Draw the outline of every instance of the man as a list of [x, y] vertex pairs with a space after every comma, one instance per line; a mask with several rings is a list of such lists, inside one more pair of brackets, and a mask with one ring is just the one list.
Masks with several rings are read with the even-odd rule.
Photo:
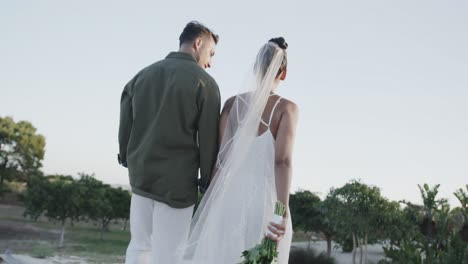
[[[211, 62], [219, 37], [206, 27], [197, 22], [189, 22], [180, 36], [180, 47], [178, 52], [171, 52], [166, 58], [143, 69], [126, 85], [122, 94], [119, 133], [119, 142], [120, 148], [119, 161], [123, 166], [128, 167], [132, 194], [130, 217], [131, 240], [127, 250], [126, 263], [174, 263], [175, 252], [189, 227], [198, 192], [197, 186], [205, 190], [209, 183], [212, 169], [216, 159], [218, 143], [217, 138], [220, 104], [219, 90], [215, 81], [204, 69], [211, 67]], [[202, 177], [198, 181], [198, 168]]]

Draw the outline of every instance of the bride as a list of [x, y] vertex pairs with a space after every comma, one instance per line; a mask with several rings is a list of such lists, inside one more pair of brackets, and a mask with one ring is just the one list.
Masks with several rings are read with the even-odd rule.
[[[274, 38], [261, 47], [253, 67], [252, 78], [239, 94], [227, 100], [222, 111], [219, 130], [221, 143], [213, 179], [194, 216], [187, 239], [177, 251], [179, 263], [220, 264], [218, 263], [232, 264], [241, 262], [241, 252], [255, 246], [266, 236], [277, 242], [278, 257], [277, 264], [288, 264], [292, 235], [292, 227], [288, 204], [292, 172], [291, 163], [298, 109], [294, 103], [277, 95], [275, 91], [281, 81], [285, 80], [287, 69], [287, 59], [286, 50], [288, 46], [283, 38]], [[286, 213], [281, 224], [271, 223], [275, 204], [278, 200], [287, 206]]]

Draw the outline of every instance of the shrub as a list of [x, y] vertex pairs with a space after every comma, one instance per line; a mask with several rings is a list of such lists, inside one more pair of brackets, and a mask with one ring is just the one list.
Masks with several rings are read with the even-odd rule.
[[334, 264], [336, 263], [334, 259], [332, 258], [328, 258], [325, 253], [322, 253], [318, 255], [312, 250], [310, 248], [309, 250], [305, 249], [291, 249], [290, 254], [289, 260], [289, 264]]

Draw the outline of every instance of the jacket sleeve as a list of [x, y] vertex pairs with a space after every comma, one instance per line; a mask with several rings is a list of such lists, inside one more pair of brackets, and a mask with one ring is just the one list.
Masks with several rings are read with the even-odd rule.
[[218, 85], [213, 81], [206, 83], [201, 82], [198, 89], [197, 104], [199, 113], [198, 128], [198, 138], [200, 157], [200, 174], [201, 178], [199, 183], [200, 189], [203, 193], [207, 189], [212, 176], [212, 170], [216, 161], [218, 148], [218, 127], [220, 108], [220, 95]]
[[118, 136], [119, 144], [119, 151], [118, 160], [121, 165], [127, 168], [127, 149], [133, 124], [133, 117], [132, 96], [132, 92], [134, 83], [136, 76], [126, 85], [123, 91], [121, 96], [120, 107], [120, 119]]

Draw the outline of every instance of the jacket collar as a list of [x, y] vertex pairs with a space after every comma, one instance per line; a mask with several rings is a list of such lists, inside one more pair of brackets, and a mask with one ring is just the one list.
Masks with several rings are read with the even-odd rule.
[[197, 62], [193, 56], [191, 54], [183, 52], [172, 52], [168, 54], [166, 58], [183, 59], [192, 61], [196, 63], [198, 63]]

